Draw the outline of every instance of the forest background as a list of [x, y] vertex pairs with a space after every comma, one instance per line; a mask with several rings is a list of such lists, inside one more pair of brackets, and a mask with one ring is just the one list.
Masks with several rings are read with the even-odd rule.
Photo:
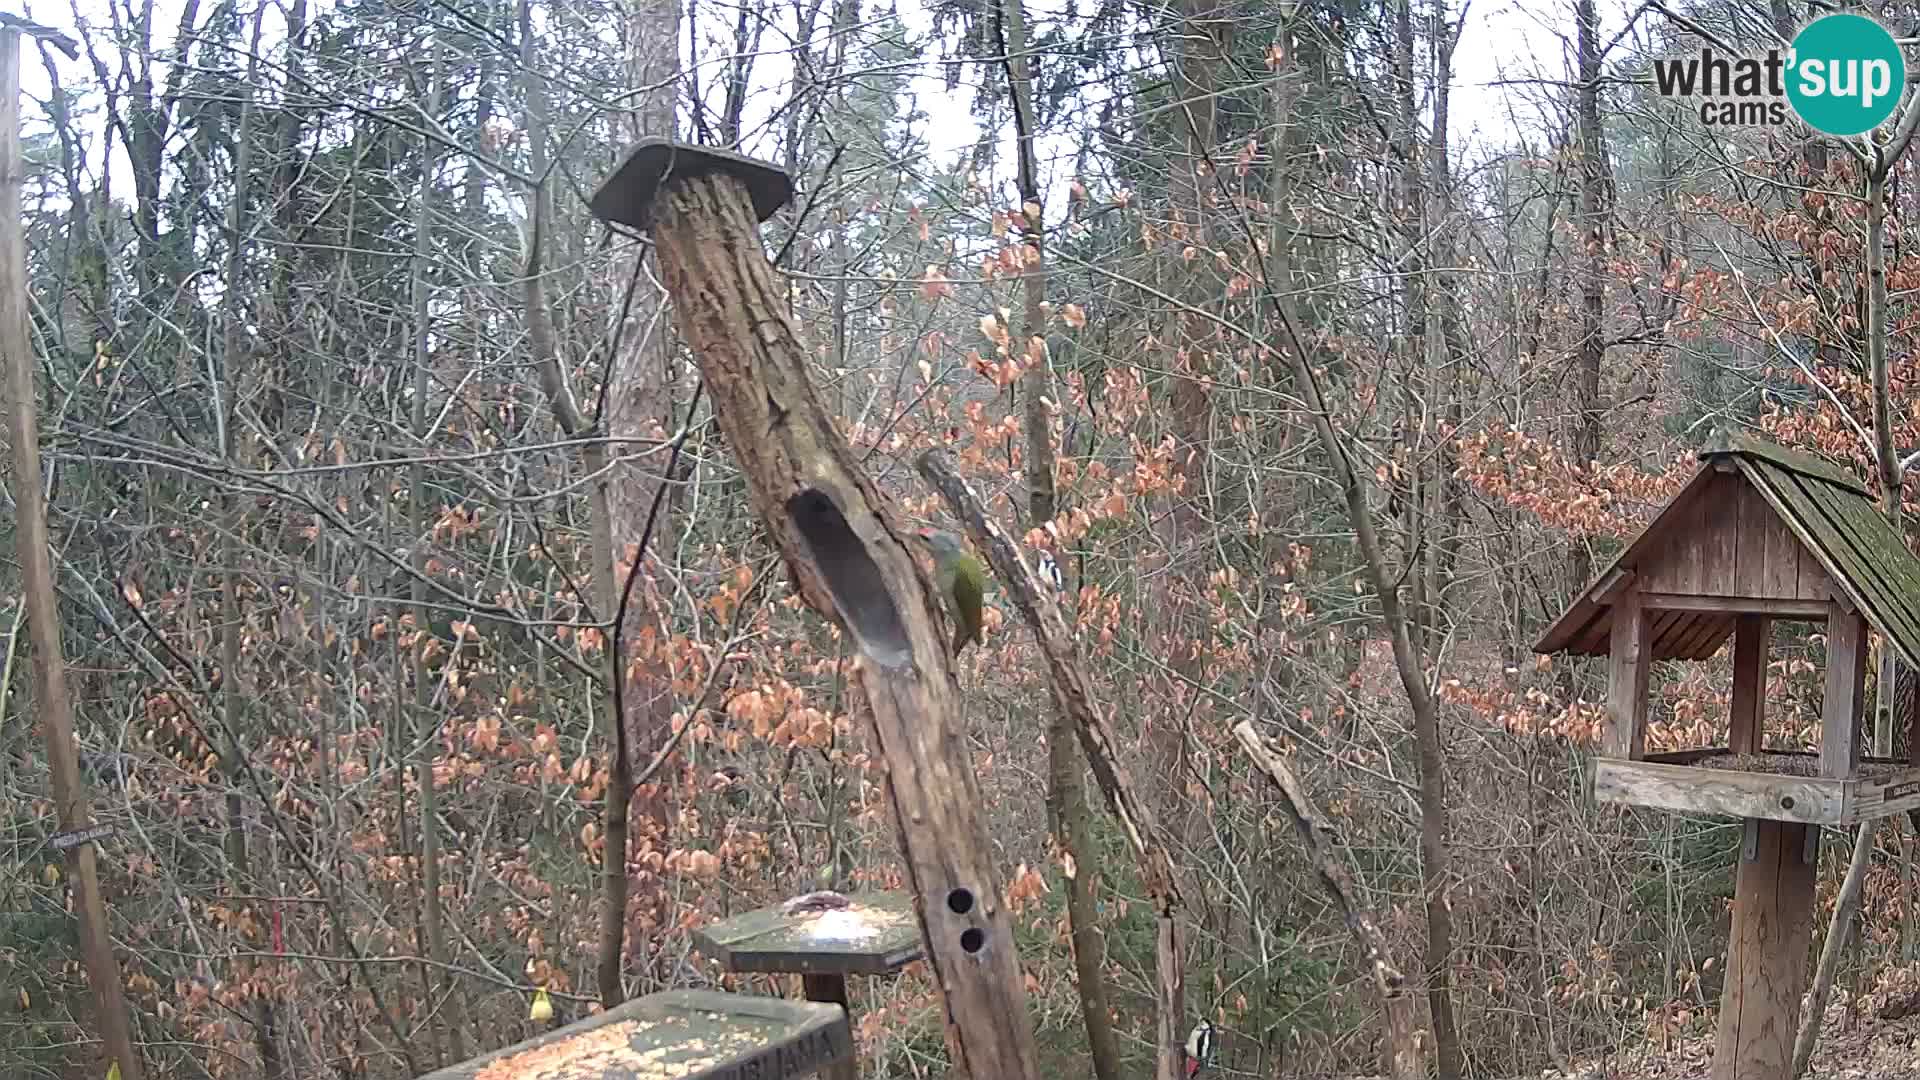
[[[1751, 428], [1899, 491], [1920, 430], [1910, 159], [1896, 146], [1881, 167], [1799, 127], [1714, 129], [1650, 88], [1649, 60], [1718, 40], [1756, 49], [1811, 17], [1813, 7], [1406, 0], [1240, 3], [533, 0], [107, 0], [22, 13], [75, 33], [80, 60], [28, 46], [26, 226], [46, 476], [6, 476], [0, 596], [0, 1075], [100, 1075], [27, 659], [10, 512], [23, 482], [46, 490], [83, 771], [103, 823], [102, 872], [135, 1031], [158, 1076], [404, 1076], [533, 1034], [527, 999], [545, 987], [563, 1019], [668, 984], [790, 992], [777, 980], [725, 978], [690, 946], [689, 928], [814, 885], [902, 886], [892, 824], [853, 711], [844, 641], [795, 599], [753, 516], [642, 246], [590, 218], [585, 197], [644, 133], [734, 147], [790, 170], [801, 195], [764, 228], [823, 391], [868, 469], [912, 516], [941, 520], [912, 457], [948, 445], [1000, 521], [1063, 565], [1086, 663], [1189, 880], [1188, 1006], [1220, 1026], [1225, 1075], [1374, 1072], [1378, 1006], [1353, 944], [1231, 728], [1247, 719], [1291, 755], [1421, 999], [1439, 1074], [1515, 1075], [1710, 1030], [1738, 841], [1731, 823], [1593, 807], [1583, 787], [1604, 696], [1599, 667], [1536, 658], [1537, 633], [1677, 487], [1713, 428]], [[1071, 1076], [1144, 1070], [1153, 1048], [1153, 922], [1120, 835], [1088, 795], [1026, 630], [1002, 603], [961, 665], [968, 729], [1045, 1059]], [[1917, 938], [1906, 825], [1880, 830], [1841, 982], [1866, 992], [1907, 985]], [[918, 968], [855, 988], [861, 1055], [874, 1076], [941, 1075], [940, 997]], [[1726, 655], [1655, 669], [1650, 745], [1671, 749], [1725, 738]], [[1819, 712], [1822, 637], [1779, 626], [1765, 695], [1774, 745], [1807, 746]], [[613, 678], [641, 785], [627, 808], [609, 800]], [[1910, 681], [1874, 664], [1877, 732], [1904, 731]], [[610, 599], [640, 563], [619, 657], [608, 656]], [[608, 812], [629, 822], [625, 871], [606, 875]], [[1849, 845], [1824, 845], [1823, 925]]]

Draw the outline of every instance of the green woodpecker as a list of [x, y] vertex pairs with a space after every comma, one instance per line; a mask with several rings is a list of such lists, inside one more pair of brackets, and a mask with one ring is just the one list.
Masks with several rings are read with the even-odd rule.
[[957, 535], [941, 530], [921, 529], [918, 534], [928, 545], [934, 557], [936, 584], [947, 601], [956, 624], [953, 648], [956, 659], [969, 641], [983, 644], [982, 619], [984, 588], [984, 569], [979, 560], [967, 550]]

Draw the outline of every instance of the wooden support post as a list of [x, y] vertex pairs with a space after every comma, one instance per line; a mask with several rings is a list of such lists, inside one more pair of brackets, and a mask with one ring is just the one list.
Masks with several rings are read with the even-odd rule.
[[869, 708], [855, 708], [881, 761], [933, 979], [944, 995], [947, 1041], [954, 1070], [977, 1080], [1035, 1080], [1036, 1048], [1010, 918], [980, 811], [980, 791], [960, 719], [962, 706], [947, 647], [932, 612], [942, 603], [933, 582], [904, 543], [911, 529], [860, 465], [811, 381], [808, 357], [756, 228], [791, 198], [792, 180], [778, 168], [738, 155], [652, 137], [642, 141], [590, 201], [596, 217], [650, 230], [677, 326], [692, 349], [719, 424], [746, 480], [751, 503], [805, 603], [843, 628], [855, 657], [854, 678]]
[[1835, 604], [1830, 611], [1827, 623], [1827, 666], [1822, 708], [1822, 727], [1819, 746], [1821, 776], [1843, 779], [1851, 776], [1857, 762], [1861, 721], [1863, 713], [1866, 648], [1866, 622], [1863, 616]]
[[1771, 622], [1765, 615], [1741, 614], [1736, 620], [1729, 749], [1736, 754], [1759, 752], [1765, 748], [1764, 728], [1767, 651]]
[[1817, 830], [1806, 824], [1750, 819], [1744, 824], [1756, 837], [1752, 857], [1741, 851], [1711, 1080], [1792, 1080], [1792, 1061], [1802, 995], [1805, 989], [1813, 919]]
[[[0, 182], [0, 360], [4, 360], [16, 507], [16, 538], [31, 650], [37, 713], [45, 734], [56, 811], [61, 833], [87, 835], [92, 828], [86, 791], [80, 774], [65, 669], [44, 502], [34, 373], [36, 366], [28, 330], [26, 267], [22, 209], [23, 164], [20, 143], [20, 26], [0, 21]], [[97, 1014], [95, 1020], [109, 1060], [118, 1060], [121, 1080], [142, 1080], [144, 1069], [135, 1049], [99, 880], [96, 848], [91, 838], [64, 847], [76, 902], [80, 947]]]
[[[814, 1002], [836, 1004], [847, 1014], [850, 1024], [851, 1014], [846, 977], [841, 973], [802, 974], [803, 994], [806, 1000]], [[859, 1072], [856, 1058], [850, 1058], [827, 1066], [820, 1071], [821, 1080], [857, 1080]]]
[[1613, 608], [1608, 670], [1609, 726], [1602, 743], [1602, 754], [1608, 757], [1637, 760], [1644, 757], [1651, 650], [1647, 617], [1637, 590], [1629, 589], [1616, 598]]

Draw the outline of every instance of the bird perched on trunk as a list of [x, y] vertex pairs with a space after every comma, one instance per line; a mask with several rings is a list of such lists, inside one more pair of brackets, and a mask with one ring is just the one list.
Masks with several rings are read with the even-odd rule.
[[978, 558], [968, 551], [960, 537], [953, 533], [941, 530], [922, 529], [917, 533], [933, 553], [936, 584], [948, 604], [956, 625], [952, 649], [956, 659], [969, 641], [983, 644], [982, 622], [983, 618], [984, 569]]

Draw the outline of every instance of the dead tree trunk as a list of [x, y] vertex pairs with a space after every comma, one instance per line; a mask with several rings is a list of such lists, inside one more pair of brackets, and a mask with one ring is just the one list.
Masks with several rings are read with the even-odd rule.
[[658, 139], [645, 139], [591, 201], [596, 216], [651, 231], [678, 328], [693, 350], [723, 432], [747, 481], [752, 504], [805, 602], [847, 632], [856, 654], [855, 681], [871, 708], [856, 710], [888, 771], [888, 789], [931, 967], [946, 1000], [947, 1040], [955, 1069], [973, 1078], [1037, 1078], [1035, 1043], [1012, 933], [980, 813], [978, 784], [962, 738], [958, 690], [944, 639], [932, 613], [940, 606], [937, 589], [901, 539], [909, 533], [892, 503], [863, 472], [809, 379], [804, 348], [759, 240], [757, 226], [791, 198], [791, 180], [777, 168], [741, 156]]
[[1425, 1072], [1417, 1037], [1417, 1009], [1414, 997], [1406, 990], [1404, 977], [1387, 955], [1384, 935], [1370, 912], [1355, 897], [1351, 874], [1334, 853], [1327, 826], [1289, 766], [1264, 743], [1251, 722], [1244, 720], [1234, 727], [1234, 735], [1250, 758], [1271, 779], [1284, 798], [1284, 807], [1310, 857], [1322, 885], [1340, 910], [1369, 970], [1382, 1004], [1385, 1031], [1383, 1065], [1391, 1080], [1423, 1080]]

